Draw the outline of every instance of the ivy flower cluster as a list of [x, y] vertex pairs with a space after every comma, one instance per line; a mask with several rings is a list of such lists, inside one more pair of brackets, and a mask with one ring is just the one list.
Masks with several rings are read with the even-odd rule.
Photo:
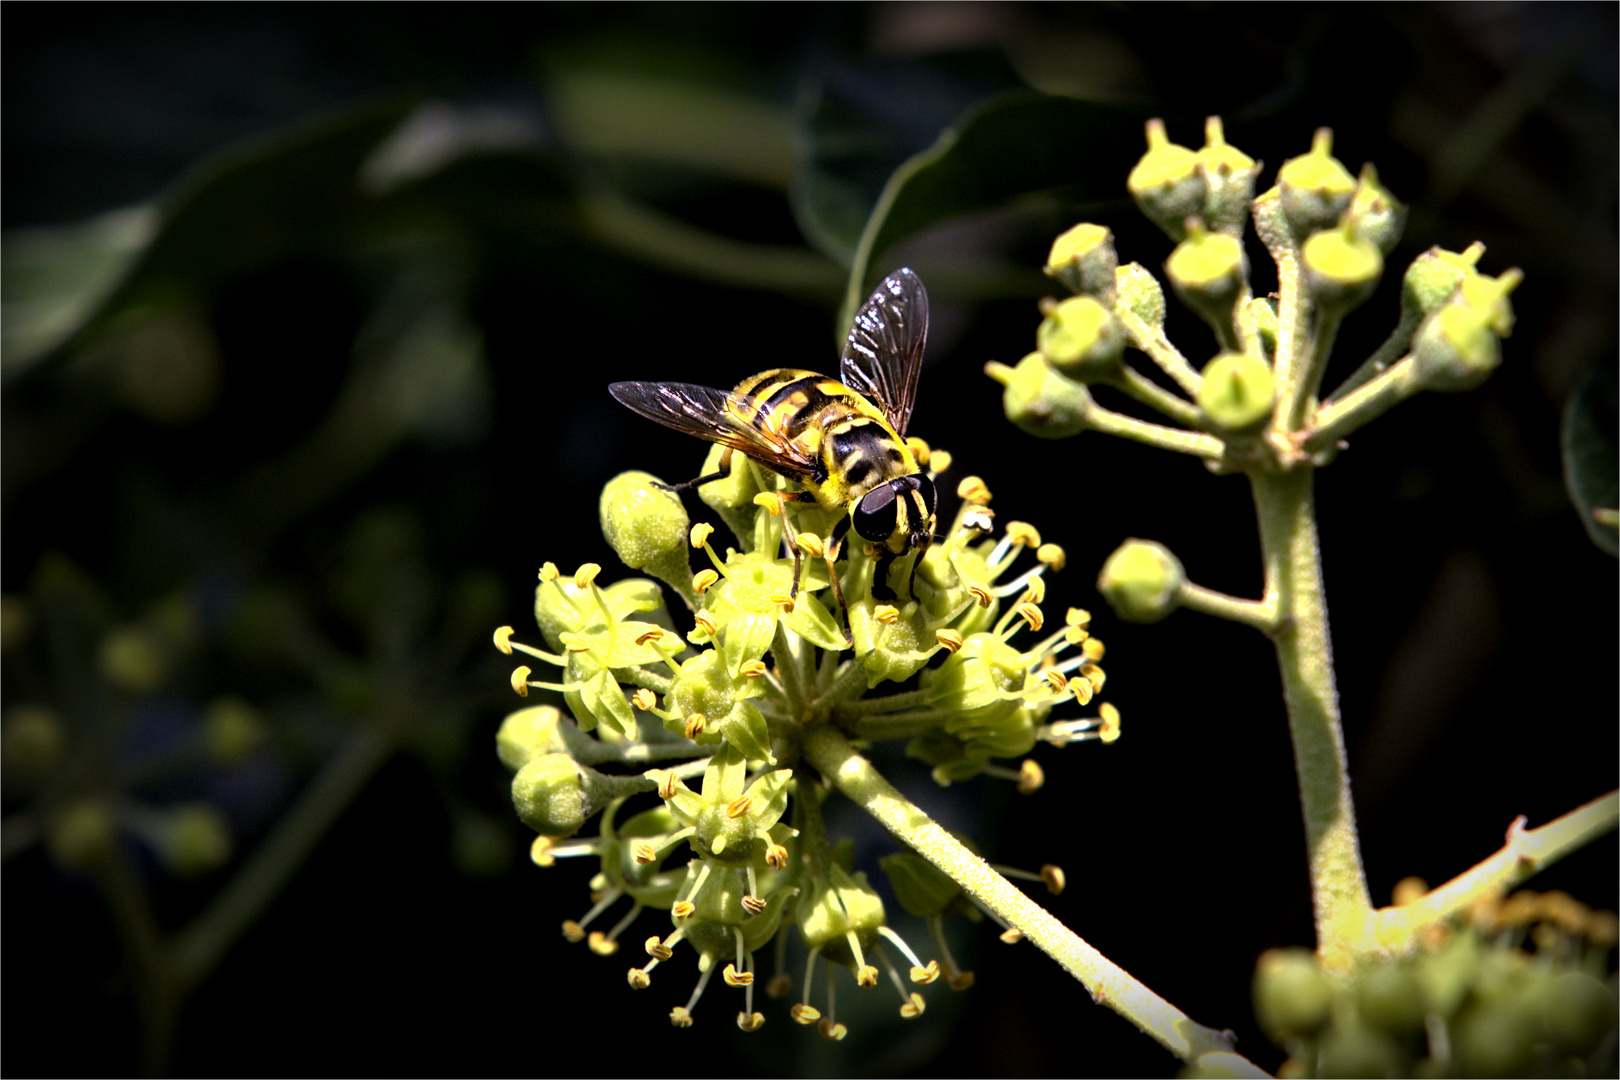
[[[1044, 774], [1030, 754], [1038, 743], [1113, 742], [1120, 733], [1119, 712], [1102, 701], [1104, 648], [1079, 608], [1047, 625], [1046, 577], [1063, 566], [1064, 552], [1024, 521], [997, 527], [988, 486], [976, 476], [961, 481], [955, 518], [935, 543], [888, 566], [888, 589], [873, 588], [880, 554], [852, 544], [836, 564], [824, 558], [831, 515], [783, 499], [787, 482], [750, 462], [698, 493], [737, 539], [722, 550], [715, 525], [691, 521], [681, 500], [644, 472], [623, 473], [604, 488], [600, 510], [604, 535], [626, 565], [650, 575], [603, 585], [596, 563], [567, 574], [543, 565], [534, 603], [541, 645], [522, 644], [509, 626], [495, 632], [496, 648], [526, 660], [512, 672], [513, 691], [561, 696], [508, 715], [497, 738], [518, 814], [537, 834], [530, 855], [543, 868], [569, 856], [594, 859], [590, 907], [561, 930], [599, 956], [616, 956], [628, 934], [643, 954], [626, 972], [629, 987], [646, 991], [687, 945], [698, 961], [695, 984], [668, 1016], [675, 1027], [689, 1027], [714, 973], [742, 994], [737, 1026], [757, 1031], [756, 982], [770, 997], [795, 997], [788, 1015], [834, 1041], [848, 1034], [837, 1018], [838, 970], [846, 970], [861, 991], [889, 984], [903, 1018], [925, 1012], [924, 988], [940, 979], [960, 990], [974, 981], [949, 952], [941, 926], [945, 915], [979, 913], [961, 887], [908, 848], [881, 863], [900, 905], [927, 924], [932, 948], [919, 952], [892, 927], [879, 892], [825, 828], [822, 808], [832, 785], [800, 756], [805, 733], [823, 724], [862, 742], [899, 738], [941, 785], [987, 774], [1034, 793]], [[933, 479], [949, 467], [949, 454], [912, 442]], [[1020, 876], [1061, 892], [1063, 871], [1050, 865]], [[787, 941], [795, 929], [807, 959], [790, 972]], [[830, 574], [839, 573], [847, 608], [834, 601]], [[775, 970], [762, 979], [758, 958], [769, 946]], [[599, 821], [595, 837], [578, 836], [593, 816]]]

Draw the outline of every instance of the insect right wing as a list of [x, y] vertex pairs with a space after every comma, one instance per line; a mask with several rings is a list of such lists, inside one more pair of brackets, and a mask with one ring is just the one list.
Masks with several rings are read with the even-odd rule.
[[841, 358], [840, 380], [878, 404], [897, 433], [904, 437], [913, 408], [929, 321], [929, 301], [921, 280], [910, 268], [901, 268], [884, 279], [855, 315]]
[[739, 451], [791, 480], [802, 481], [811, 476], [815, 465], [794, 443], [742, 418], [753, 409], [749, 399], [733, 392], [687, 383], [630, 381], [610, 383], [609, 390], [615, 399], [643, 417], [680, 432]]

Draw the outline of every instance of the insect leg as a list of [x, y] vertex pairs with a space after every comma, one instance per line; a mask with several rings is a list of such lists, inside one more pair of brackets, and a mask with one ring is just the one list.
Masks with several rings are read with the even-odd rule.
[[917, 569], [932, 542], [932, 536], [925, 536], [913, 550], [913, 558], [907, 580], [907, 592], [914, 600], [918, 599], [915, 590], [915, 578]]
[[892, 600], [898, 598], [887, 582], [887, 574], [890, 566], [895, 558], [895, 554], [885, 549], [880, 553], [874, 572], [874, 577], [872, 587], [872, 595], [875, 599], [884, 600]]
[[835, 561], [841, 551], [843, 539], [852, 523], [853, 518], [845, 514], [834, 528], [830, 538], [824, 550], [829, 576], [843, 619], [846, 642], [853, 646], [853, 637], [849, 619], [848, 608], [842, 588], [840, 576], [835, 565]]
[[655, 482], [655, 486], [663, 490], [671, 492], [679, 492], [695, 488], [703, 484], [716, 480], [727, 478], [731, 472], [733, 450], [728, 446], [722, 453], [717, 471], [679, 484], [671, 485]]
[[782, 505], [782, 516], [784, 539], [794, 558], [794, 576], [789, 598], [796, 600], [801, 578], [802, 566], [802, 553], [797, 544], [797, 534], [792, 525], [785, 505], [790, 502], [812, 502], [814, 497], [804, 492], [778, 492]]

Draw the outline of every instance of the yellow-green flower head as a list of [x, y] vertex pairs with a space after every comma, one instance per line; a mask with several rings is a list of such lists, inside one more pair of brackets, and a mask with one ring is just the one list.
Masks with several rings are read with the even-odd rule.
[[638, 470], [620, 474], [604, 486], [599, 503], [599, 517], [603, 535], [622, 561], [633, 570], [644, 571], [690, 597], [691, 572], [687, 539], [690, 520], [678, 495], [659, 486], [660, 482], [650, 474]]
[[230, 861], [233, 849], [232, 835], [224, 815], [215, 807], [206, 803], [195, 803], [175, 809], [160, 826], [156, 850], [161, 861], [170, 872], [182, 877], [198, 877], [220, 868]]
[[1109, 309], [1091, 295], [1071, 297], [1051, 309], [1037, 330], [1037, 344], [1040, 352], [1054, 369], [1070, 378], [1083, 383], [1104, 378], [1116, 371], [1126, 342], [1126, 335]]
[[[679, 827], [677, 820], [666, 806], [661, 805], [634, 815], [621, 826], [614, 823], [615, 806], [604, 813], [601, 829], [602, 846], [600, 852], [602, 872], [612, 886], [626, 892], [638, 905], [667, 911], [674, 902], [684, 876], [684, 868], [663, 869], [663, 861], [676, 845], [664, 843]], [[644, 859], [650, 850], [655, 854]]]
[[652, 789], [654, 784], [642, 778], [608, 776], [563, 754], [546, 754], [531, 759], [519, 769], [512, 782], [513, 803], [520, 819], [542, 836], [563, 838], [575, 835], [586, 821], [614, 801], [638, 792]]
[[1260, 166], [1245, 153], [1225, 141], [1223, 125], [1219, 117], [1209, 117], [1206, 121], [1206, 143], [1196, 154], [1198, 166], [1205, 180], [1206, 192], [1202, 214], [1203, 221], [1210, 230], [1235, 237], [1242, 235]]
[[797, 596], [791, 595], [795, 564], [791, 558], [777, 558], [760, 550], [752, 552], [731, 551], [723, 563], [712, 555], [717, 570], [698, 574], [704, 616], [690, 639], [696, 643], [714, 642], [724, 656], [727, 675], [735, 677], [746, 663], [760, 660], [772, 645], [779, 621], [819, 648], [841, 650], [846, 646], [842, 631], [826, 606], [812, 594], [828, 585], [824, 560], [805, 558]]
[[1323, 311], [1341, 315], [1362, 303], [1371, 296], [1382, 274], [1383, 260], [1378, 244], [1359, 235], [1353, 215], [1347, 214], [1339, 227], [1315, 232], [1304, 241], [1301, 250], [1301, 262], [1306, 272], [1306, 282], [1313, 300]]
[[722, 741], [742, 752], [748, 758], [776, 764], [770, 750], [770, 738], [764, 717], [750, 701], [762, 693], [757, 677], [751, 678], [745, 673], [727, 673], [725, 659], [720, 652], [709, 648], [684, 661], [666, 699], [669, 715], [664, 722], [666, 729], [705, 745], [717, 745]]
[[1420, 327], [1411, 349], [1418, 378], [1426, 389], [1448, 392], [1462, 391], [1477, 387], [1500, 362], [1499, 337], [1511, 331], [1513, 316], [1507, 297], [1523, 277], [1518, 270], [1510, 270], [1497, 279], [1475, 274], [1465, 276], [1452, 299], [1429, 317]]
[[1146, 129], [1148, 149], [1127, 178], [1127, 188], [1143, 213], [1175, 241], [1182, 239], [1186, 219], [1203, 213], [1206, 189], [1205, 180], [1197, 155], [1191, 149], [1170, 143], [1162, 119], [1149, 120]]
[[1181, 588], [1186, 578], [1180, 561], [1162, 545], [1155, 542], [1132, 539], [1120, 546], [1105, 563], [1098, 580], [1098, 590], [1122, 619], [1133, 622], [1154, 622], [1164, 618], [1179, 606]]
[[1202, 371], [1203, 379], [1197, 393], [1197, 401], [1204, 421], [1211, 430], [1225, 434], [1239, 434], [1252, 432], [1265, 425], [1272, 413], [1275, 400], [1275, 379], [1271, 368], [1262, 358], [1244, 353], [1224, 353], [1213, 359]]
[[1066, 438], [1085, 430], [1092, 399], [1086, 388], [1054, 370], [1038, 351], [1026, 355], [1014, 369], [997, 363], [986, 364], [985, 372], [1004, 386], [1003, 406], [1006, 416], [1023, 431], [1040, 438]]
[[1046, 274], [1064, 285], [1074, 294], [1093, 296], [1110, 302], [1113, 294], [1118, 263], [1111, 232], [1104, 226], [1081, 222], [1062, 234], [1054, 241], [1044, 270]]
[[1165, 263], [1166, 274], [1178, 296], [1191, 308], [1207, 321], [1230, 327], [1236, 305], [1247, 293], [1247, 263], [1241, 241], [1233, 235], [1208, 231], [1195, 223]]
[[768, 770], [748, 781], [748, 758], [739, 750], [726, 744], [710, 760], [703, 774], [701, 793], [693, 791], [666, 773], [656, 772], [661, 794], [679, 822], [693, 831], [689, 840], [702, 857], [721, 864], [761, 869], [768, 865], [778, 868], [785, 857], [771, 835], [787, 806], [791, 769]]
[[1312, 232], [1334, 226], [1348, 208], [1356, 188], [1356, 181], [1340, 162], [1332, 156], [1332, 131], [1322, 127], [1315, 134], [1310, 152], [1285, 162], [1278, 172], [1277, 181], [1282, 210], [1295, 237], [1301, 240]]

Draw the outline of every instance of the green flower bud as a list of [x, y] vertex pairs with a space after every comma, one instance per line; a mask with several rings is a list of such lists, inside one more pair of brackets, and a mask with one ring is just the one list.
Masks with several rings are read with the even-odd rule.
[[1425, 389], [1444, 392], [1458, 392], [1472, 389], [1481, 384], [1501, 362], [1497, 336], [1491, 331], [1489, 316], [1466, 304], [1452, 303], [1444, 306], [1427, 320], [1419, 330], [1412, 347], [1416, 377]]
[[644, 571], [690, 597], [692, 572], [690, 566], [688, 537], [691, 522], [678, 495], [655, 486], [659, 481], [646, 472], [629, 471], [620, 474], [603, 487], [599, 505], [599, 516], [603, 535], [620, 559], [633, 570]]
[[1112, 234], [1105, 226], [1081, 222], [1059, 236], [1052, 245], [1044, 272], [1076, 294], [1101, 297], [1107, 300], [1112, 298], [1118, 264]]
[[182, 877], [198, 877], [224, 866], [232, 858], [233, 842], [225, 817], [214, 807], [204, 802], [183, 807], [175, 811], [165, 827], [158, 850], [162, 862], [172, 873]]
[[1278, 1046], [1294, 1037], [1307, 1036], [1321, 1029], [1330, 1019], [1334, 990], [1329, 979], [1317, 966], [1314, 957], [1307, 949], [1270, 949], [1259, 958], [1253, 986], [1254, 1007], [1257, 1023]]
[[66, 805], [47, 822], [45, 835], [46, 850], [57, 865], [67, 870], [86, 871], [102, 863], [112, 855], [117, 837], [117, 829], [110, 810], [101, 799], [89, 798]]
[[1072, 297], [1059, 304], [1046, 316], [1037, 331], [1037, 343], [1040, 352], [1054, 369], [1075, 381], [1085, 383], [1106, 377], [1117, 369], [1125, 343], [1125, 334], [1108, 308], [1090, 295]]
[[1423, 1030], [1427, 1006], [1421, 982], [1409, 965], [1396, 961], [1377, 964], [1358, 973], [1355, 985], [1356, 999], [1360, 1014], [1370, 1025], [1400, 1039], [1405, 1039]]
[[1358, 1022], [1335, 1024], [1323, 1037], [1320, 1050], [1320, 1077], [1350, 1080], [1359, 1078], [1408, 1075], [1408, 1065], [1399, 1048], [1389, 1036], [1378, 1030]]
[[1475, 266], [1485, 251], [1484, 245], [1476, 242], [1460, 254], [1434, 247], [1426, 251], [1413, 261], [1403, 277], [1402, 304], [1404, 312], [1420, 317], [1429, 315], [1447, 303], [1457, 291], [1464, 278], [1475, 274]]
[[828, 867], [827, 878], [812, 881], [797, 908], [800, 933], [807, 947], [821, 949], [824, 956], [837, 963], [853, 968], [861, 964], [848, 940], [852, 932], [863, 951], [871, 947], [879, 926], [884, 925], [885, 913], [881, 899], [868, 883], [865, 872], [848, 873], [835, 864]]
[[6, 783], [27, 787], [37, 785], [54, 771], [61, 760], [66, 746], [67, 736], [61, 721], [52, 710], [38, 704], [21, 704], [9, 709], [0, 730], [0, 762], [3, 766]]
[[505, 766], [515, 772], [533, 759], [548, 754], [569, 754], [574, 749], [573, 740], [582, 738], [574, 724], [564, 718], [556, 706], [538, 705], [511, 713], [504, 719], [496, 737], [498, 757]]
[[1388, 255], [1395, 247], [1403, 231], [1408, 209], [1378, 182], [1376, 170], [1370, 162], [1363, 166], [1348, 212], [1348, 217], [1358, 236], [1373, 243], [1383, 255]]
[[1196, 156], [1206, 187], [1202, 216], [1205, 224], [1212, 231], [1235, 237], [1242, 235], [1260, 166], [1245, 153], [1225, 142], [1223, 126], [1219, 116], [1206, 119], [1206, 143]]
[[1383, 267], [1382, 256], [1376, 244], [1357, 235], [1352, 219], [1348, 215], [1341, 226], [1313, 233], [1302, 243], [1301, 254], [1307, 285], [1314, 302], [1324, 311], [1341, 315], [1359, 305], [1371, 296], [1381, 276]]
[[1250, 433], [1265, 425], [1272, 413], [1276, 391], [1274, 375], [1269, 365], [1259, 357], [1244, 353], [1224, 353], [1213, 359], [1203, 370], [1203, 380], [1197, 391], [1197, 403], [1209, 429], [1226, 434]]
[[1151, 327], [1162, 327], [1166, 319], [1167, 307], [1162, 288], [1154, 276], [1137, 262], [1119, 268], [1116, 274], [1116, 293], [1118, 306]]
[[1342, 164], [1331, 156], [1332, 131], [1322, 127], [1315, 134], [1310, 152], [1285, 162], [1278, 172], [1277, 181], [1282, 210], [1296, 239], [1301, 239], [1316, 231], [1335, 225], [1348, 208], [1356, 188], [1355, 180]]
[[1452, 1030], [1452, 1046], [1458, 1075], [1494, 1077], [1532, 1076], [1536, 1055], [1536, 1030], [1528, 1009], [1523, 1002], [1510, 999], [1471, 1007], [1461, 1016]]
[[1091, 404], [1091, 397], [1085, 387], [1054, 371], [1038, 351], [1025, 356], [1014, 369], [995, 363], [986, 365], [986, 373], [1004, 385], [1003, 406], [1007, 417], [1022, 430], [1037, 437], [1055, 439], [1073, 436], [1086, 428], [1086, 416]]
[[1129, 539], [1107, 559], [1099, 575], [1098, 589], [1116, 613], [1126, 621], [1142, 623], [1156, 622], [1170, 614], [1180, 604], [1179, 593], [1185, 578], [1183, 567], [1170, 551], [1157, 542]]
[[513, 778], [512, 791], [514, 805], [521, 820], [542, 835], [561, 839], [575, 834], [586, 821], [615, 799], [656, 788], [656, 782], [642, 778], [611, 777], [576, 762], [565, 754], [544, 754], [527, 761]]
[[268, 736], [264, 722], [257, 709], [245, 700], [235, 695], [224, 695], [211, 701], [203, 718], [203, 735], [206, 752], [212, 761], [225, 765], [239, 764], [253, 754]]
[[1174, 240], [1179, 241], [1183, 236], [1187, 218], [1203, 214], [1206, 184], [1197, 156], [1191, 149], [1170, 143], [1162, 120], [1152, 119], [1146, 125], [1148, 150], [1129, 174], [1127, 187], [1140, 210]]
[[1165, 265], [1166, 274], [1177, 295], [1190, 308], [1211, 325], [1224, 340], [1232, 331], [1236, 306], [1247, 294], [1247, 263], [1241, 241], [1233, 235], [1206, 232], [1202, 226], [1195, 226], [1172, 253]]
[[1590, 973], [1582, 971], [1566, 971], [1552, 976], [1531, 992], [1528, 1002], [1543, 1034], [1561, 1054], [1585, 1058], [1593, 1053], [1600, 1042], [1616, 1028], [1617, 1003], [1614, 991]]

